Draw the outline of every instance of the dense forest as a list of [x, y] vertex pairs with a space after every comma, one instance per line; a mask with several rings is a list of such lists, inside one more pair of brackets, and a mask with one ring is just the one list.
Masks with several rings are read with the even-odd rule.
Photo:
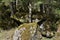
[[[22, 40], [24, 40], [45, 40], [41, 38], [45, 37], [48, 38], [52, 38], [56, 36], [54, 35], [58, 35], [56, 34], [60, 35], [60, 0], [0, 0], [0, 33], [6, 31], [14, 30], [14, 32], [16, 32], [17, 29], [18, 30], [19, 30], [25, 28], [26, 28], [26, 30], [24, 29], [25, 30], [24, 33], [20, 34], [23, 35], [22, 38]], [[19, 39], [19, 36], [18, 39], [16, 37], [15, 39], [16, 36], [14, 35], [18, 35], [17, 34], [19, 35], [18, 31], [17, 32], [18, 33], [15, 33], [11, 32], [13, 33], [12, 36], [13, 36], [15, 37], [13, 38], [9, 40], [13, 40], [12, 39], [15, 40], [21, 40], [21, 39]], [[30, 31], [32, 31], [32, 32], [30, 35]], [[29, 36], [32, 35], [33, 34], [35, 36]], [[8, 40], [9, 39], [5, 39], [3, 40]], [[38, 36], [40, 35], [43, 37]], [[58, 39], [53, 39], [56, 40]], [[29, 29], [29, 33], [28, 31]], [[2, 40], [4, 39], [0, 39]], [[60, 40], [59, 38], [58, 40]]]

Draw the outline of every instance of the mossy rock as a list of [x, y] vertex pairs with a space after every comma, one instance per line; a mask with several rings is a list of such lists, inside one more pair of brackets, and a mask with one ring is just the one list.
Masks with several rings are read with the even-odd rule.
[[[25, 23], [20, 25], [20, 26], [16, 29], [17, 31], [15, 31], [16, 33], [15, 32], [13, 36], [15, 38], [15, 37], [19, 37], [20, 39], [22, 39], [22, 40], [30, 40], [32, 36], [34, 36], [35, 32], [36, 32], [36, 28], [37, 28], [37, 23]], [[21, 35], [20, 37], [18, 35]], [[17, 36], [15, 36], [16, 34]], [[18, 32], [19, 32], [19, 33]], [[18, 33], [18, 34], [17, 33]]]
[[42, 32], [42, 36], [49, 38], [52, 38], [55, 34], [52, 32], [51, 32], [47, 34], [47, 32]]

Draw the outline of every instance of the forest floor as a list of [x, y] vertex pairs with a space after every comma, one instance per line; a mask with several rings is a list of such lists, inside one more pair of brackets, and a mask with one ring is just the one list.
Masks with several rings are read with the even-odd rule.
[[7, 30], [9, 31], [5, 30], [3, 30], [5, 31], [1, 30], [0, 35], [0, 40], [12, 40], [13, 34], [15, 29], [10, 29], [12, 30]]
[[[0, 40], [13, 40], [12, 37], [13, 39], [13, 34], [15, 30], [15, 27], [14, 29], [6, 30], [1, 30], [0, 33]], [[42, 39], [40, 40], [60, 40], [60, 33], [56, 33], [55, 37], [51, 38], [42, 37]], [[59, 29], [60, 29], [60, 28], [59, 27]]]

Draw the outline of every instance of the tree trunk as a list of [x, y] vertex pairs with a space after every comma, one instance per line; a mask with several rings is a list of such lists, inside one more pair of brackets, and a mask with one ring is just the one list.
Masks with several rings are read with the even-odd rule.
[[30, 24], [32, 21], [31, 16], [32, 18], [32, 7], [30, 3], [29, 5], [29, 20]]
[[12, 16], [14, 12], [13, 13], [12, 3], [11, 1], [10, 5], [11, 15]]

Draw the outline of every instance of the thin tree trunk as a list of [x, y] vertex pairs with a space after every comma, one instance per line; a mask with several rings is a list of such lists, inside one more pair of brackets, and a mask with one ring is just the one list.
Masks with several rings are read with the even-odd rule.
[[30, 24], [32, 21], [31, 16], [32, 18], [32, 7], [30, 3], [29, 5], [29, 20]]
[[11, 15], [12, 16], [14, 12], [13, 13], [12, 3], [11, 1], [10, 5]]

